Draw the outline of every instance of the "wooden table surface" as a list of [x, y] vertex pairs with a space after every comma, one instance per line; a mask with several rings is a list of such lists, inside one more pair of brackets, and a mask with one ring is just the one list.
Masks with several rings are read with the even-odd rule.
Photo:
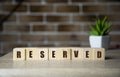
[[120, 49], [113, 49], [115, 50], [110, 50], [106, 51], [106, 60], [104, 61], [75, 61], [71, 60], [59, 61], [55, 60], [57, 61], [13, 61], [12, 58], [12, 52], [9, 53], [1, 57], [0, 58], [0, 77], [120, 77]]

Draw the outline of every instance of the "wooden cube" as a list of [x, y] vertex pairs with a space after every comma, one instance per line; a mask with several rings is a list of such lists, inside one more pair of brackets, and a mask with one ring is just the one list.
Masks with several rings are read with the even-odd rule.
[[38, 50], [38, 56], [37, 60], [48, 60], [48, 48], [38, 48], [37, 52]]
[[49, 60], [70, 60], [71, 52], [69, 48], [49, 48]]
[[103, 48], [95, 48], [93, 49], [94, 53], [93, 60], [105, 60], [105, 49]]
[[34, 48], [30, 47], [32, 48], [26, 48], [26, 59], [27, 61], [32, 60], [37, 60], [38, 58], [38, 48]]
[[83, 48], [83, 60], [93, 60], [94, 52], [93, 53], [93, 48]]
[[13, 60], [17, 60], [15, 61], [20, 60], [25, 60], [25, 55], [26, 51], [25, 53], [25, 48], [14, 48], [13, 51]]
[[72, 60], [82, 60], [83, 58], [83, 48], [71, 48], [72, 54]]
[[59, 55], [59, 53], [58, 55], [59, 49], [57, 48], [49, 48], [49, 60], [54, 60], [58, 59]]
[[71, 58], [71, 52], [70, 48], [61, 48], [59, 49], [60, 51], [62, 56], [59, 58], [62, 60], [70, 60]]

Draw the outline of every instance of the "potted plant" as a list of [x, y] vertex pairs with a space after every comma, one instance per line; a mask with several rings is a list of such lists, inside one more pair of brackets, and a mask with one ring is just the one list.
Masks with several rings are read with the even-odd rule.
[[90, 44], [91, 47], [94, 48], [105, 48], [107, 50], [109, 46], [110, 42], [110, 38], [109, 34], [111, 27], [111, 23], [108, 21], [106, 16], [102, 19], [96, 19], [95, 21], [95, 25], [96, 26], [90, 25], [89, 26], [91, 30], [89, 38]]

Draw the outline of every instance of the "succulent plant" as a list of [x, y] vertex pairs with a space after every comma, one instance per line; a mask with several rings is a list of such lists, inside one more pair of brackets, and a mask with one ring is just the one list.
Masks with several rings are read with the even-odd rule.
[[91, 30], [90, 35], [95, 36], [104, 36], [109, 34], [111, 27], [111, 23], [108, 21], [106, 16], [102, 19], [96, 19], [95, 22], [95, 26], [91, 25], [89, 25], [89, 27]]

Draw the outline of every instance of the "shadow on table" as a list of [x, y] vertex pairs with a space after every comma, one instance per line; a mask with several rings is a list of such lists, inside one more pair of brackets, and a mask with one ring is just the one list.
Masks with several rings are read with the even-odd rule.
[[0, 54], [0, 57], [4, 56], [6, 54]]
[[111, 56], [106, 56], [105, 59], [106, 60], [118, 59], [115, 57]]

